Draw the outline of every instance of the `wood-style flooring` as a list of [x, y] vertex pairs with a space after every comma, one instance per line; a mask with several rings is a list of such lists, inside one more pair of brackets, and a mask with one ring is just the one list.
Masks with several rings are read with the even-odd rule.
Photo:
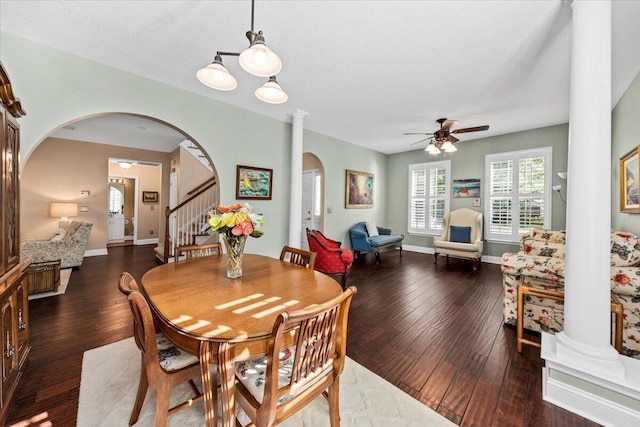
[[[452, 259], [447, 270], [442, 259], [436, 269], [432, 256], [404, 251], [401, 260], [396, 252], [383, 252], [381, 265], [376, 266], [371, 253], [355, 261], [347, 282], [358, 287], [350, 312], [348, 350], [350, 357], [457, 424], [465, 426], [594, 426], [598, 425], [541, 400], [541, 368], [543, 364], [537, 348], [527, 346], [521, 355], [515, 351], [515, 329], [502, 324], [502, 289], [500, 266], [484, 263], [480, 271], [472, 273], [470, 261]], [[84, 351], [132, 336], [131, 314], [126, 300], [116, 287], [121, 271], [129, 271], [139, 281], [145, 271], [159, 264], [151, 246], [110, 247], [108, 256], [85, 258], [82, 267], [73, 271], [66, 295], [30, 301], [30, 339], [32, 347], [27, 368], [13, 402], [7, 425], [75, 427], [79, 394], [82, 358]]]

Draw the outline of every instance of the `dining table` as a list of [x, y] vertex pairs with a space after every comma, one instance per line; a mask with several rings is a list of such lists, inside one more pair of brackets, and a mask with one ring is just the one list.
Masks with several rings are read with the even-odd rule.
[[169, 340], [184, 350], [199, 357], [201, 369], [204, 399], [206, 427], [217, 426], [217, 385], [211, 381], [210, 364], [217, 365], [220, 382], [221, 414], [223, 427], [235, 427], [235, 362], [252, 358], [265, 353], [268, 339], [271, 334], [276, 317], [282, 312], [299, 310], [323, 303], [339, 295], [343, 290], [336, 280], [320, 272], [266, 256], [244, 253], [241, 278], [227, 279], [227, 256], [210, 256], [160, 265], [146, 272], [141, 280], [141, 290], [148, 300], [159, 328]]

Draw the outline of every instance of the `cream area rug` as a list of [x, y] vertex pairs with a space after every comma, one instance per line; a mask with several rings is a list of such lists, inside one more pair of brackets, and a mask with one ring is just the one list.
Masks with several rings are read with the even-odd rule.
[[[140, 365], [140, 353], [132, 339], [130, 338], [85, 352], [83, 358], [77, 427], [127, 426], [137, 391]], [[354, 361], [347, 358], [345, 369], [341, 376], [340, 393], [341, 427], [448, 427], [454, 424]], [[321, 396], [279, 426], [285, 427], [329, 427], [328, 402]], [[204, 426], [204, 405], [201, 401], [192, 406], [168, 417], [168, 426]], [[135, 427], [154, 426], [155, 392], [150, 387], [139, 419]], [[172, 388], [171, 406], [191, 396], [189, 386], [185, 384]], [[246, 415], [238, 413], [238, 419], [242, 421]]]
[[28, 296], [28, 300], [38, 299], [53, 296], [60, 295], [65, 293], [70, 279], [71, 274], [73, 269], [71, 268], [60, 269], [60, 284], [58, 287], [58, 291], [55, 292], [51, 291], [43, 292], [32, 294]]

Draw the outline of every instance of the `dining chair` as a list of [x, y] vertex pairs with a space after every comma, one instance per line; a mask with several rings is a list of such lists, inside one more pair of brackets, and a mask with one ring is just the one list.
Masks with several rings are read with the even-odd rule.
[[[199, 391], [192, 379], [200, 376], [200, 366], [198, 358], [183, 351], [174, 345], [161, 333], [156, 333], [154, 321], [150, 308], [145, 298], [140, 292], [136, 281], [129, 273], [125, 272], [121, 276], [119, 288], [128, 298], [134, 321], [134, 339], [142, 355], [139, 384], [135, 403], [129, 422], [130, 427], [136, 423], [140, 414], [149, 386], [153, 387], [156, 393], [155, 427], [166, 426], [168, 416], [191, 405], [202, 398], [203, 394]], [[169, 409], [171, 387], [188, 381], [193, 391], [194, 397]], [[217, 381], [217, 372], [212, 376], [212, 381]]]
[[186, 260], [191, 260], [197, 258], [215, 255], [220, 256], [222, 255], [222, 251], [221, 244], [218, 242], [215, 243], [199, 244], [177, 246], [178, 257], [186, 254]]
[[314, 269], [315, 264], [317, 256], [317, 253], [291, 247], [285, 245], [282, 250], [280, 256], [280, 260], [283, 261], [302, 266], [309, 269]]
[[[339, 377], [343, 370], [346, 357], [346, 341], [348, 313], [352, 297], [357, 291], [355, 287], [349, 287], [339, 296], [325, 303], [301, 310], [281, 313], [276, 319], [268, 343], [267, 355], [253, 359], [236, 363], [235, 367], [237, 380], [235, 397], [237, 402], [256, 427], [268, 427], [278, 424], [302, 408], [323, 393], [328, 400], [331, 427], [338, 427], [340, 423], [339, 404]], [[283, 349], [284, 337], [293, 332], [295, 346]]]

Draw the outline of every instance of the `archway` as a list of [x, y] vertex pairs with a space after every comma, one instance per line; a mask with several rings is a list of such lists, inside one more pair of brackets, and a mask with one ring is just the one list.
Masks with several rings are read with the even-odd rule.
[[302, 195], [302, 233], [301, 244], [302, 248], [308, 250], [308, 245], [306, 235], [306, 228], [313, 229], [322, 231], [324, 224], [324, 178], [325, 180], [324, 168], [319, 158], [314, 154], [306, 152], [303, 155]]
[[[56, 230], [58, 221], [48, 216], [50, 202], [65, 201], [78, 203], [80, 210], [78, 220], [90, 222], [94, 224], [87, 248], [87, 255], [107, 254], [109, 198], [108, 176], [138, 177], [139, 187], [136, 193], [138, 211], [135, 216], [138, 225], [137, 240], [139, 244], [163, 243], [165, 233], [164, 210], [169, 204], [170, 174], [195, 176], [193, 162], [204, 159], [210, 168], [208, 172], [211, 179], [218, 176], [210, 155], [184, 131], [166, 122], [152, 117], [128, 113], [111, 112], [81, 117], [62, 124], [41, 138], [29, 153], [22, 165], [21, 182], [21, 240], [47, 238]], [[143, 168], [156, 169], [159, 177], [156, 185], [146, 180]], [[144, 202], [142, 195], [143, 191], [158, 197]], [[133, 165], [126, 170], [117, 164], [123, 160]], [[219, 189], [217, 185], [213, 187], [215, 200], [219, 200]], [[179, 190], [186, 194], [190, 189]]]

